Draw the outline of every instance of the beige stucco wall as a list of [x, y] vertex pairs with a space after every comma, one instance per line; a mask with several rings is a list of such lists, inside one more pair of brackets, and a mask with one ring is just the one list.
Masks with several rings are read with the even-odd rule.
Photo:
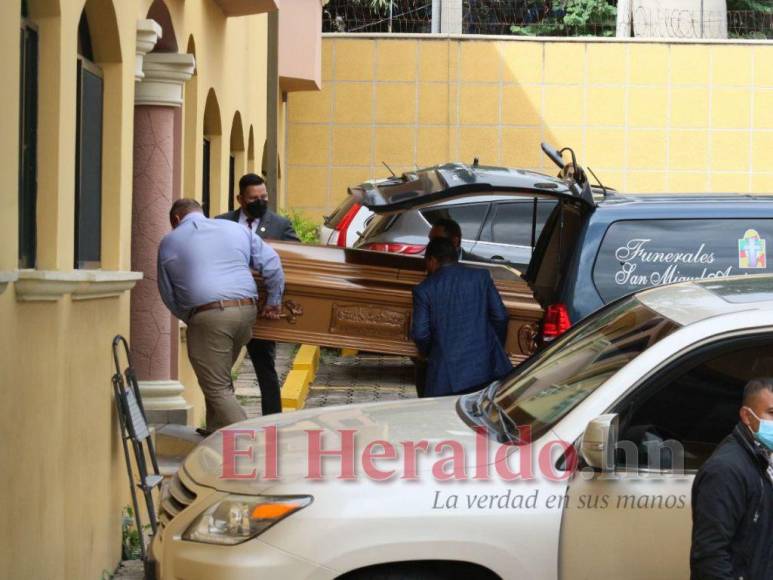
[[[18, 302], [13, 282], [0, 296], [0, 514], [0, 560], [3, 564], [2, 578], [94, 579], [116, 566], [120, 555], [120, 510], [130, 501], [112, 400], [110, 378], [113, 372], [110, 343], [115, 334], [129, 335], [129, 295], [73, 302], [69, 293], [52, 302]], [[265, 137], [266, 15], [226, 19], [212, 0], [167, 0], [180, 52], [195, 44], [198, 74], [189, 82], [183, 113], [183, 196], [201, 196], [201, 144], [206, 97], [211, 88], [216, 93], [221, 123], [219, 182], [212, 189], [213, 211], [227, 209], [228, 158], [233, 116], [240, 111], [246, 149], [252, 127], [255, 156], [259, 161]], [[39, 143], [38, 148], [38, 269], [70, 271], [73, 259], [75, 111], [77, 27], [84, 0], [29, 0], [31, 18], [40, 33]], [[106, 270], [130, 270], [135, 45], [137, 20], [146, 17], [151, 0], [89, 0], [97, 25], [91, 25], [96, 55], [105, 75], [103, 166], [102, 267]], [[0, 273], [17, 269], [19, 41], [20, 0], [0, 2], [0, 70], [4, 82], [0, 86], [0, 236]], [[179, 375], [190, 401], [195, 404], [193, 420], [201, 420], [201, 399], [182, 344]]]
[[773, 192], [773, 43], [664, 43], [633, 41], [464, 38], [331, 35], [323, 37], [322, 90], [317, 93], [292, 93], [288, 99], [286, 204], [318, 217], [339, 203], [349, 185], [365, 179], [388, 175], [381, 161], [388, 163], [396, 172], [445, 161], [480, 162], [555, 172], [555, 168], [539, 150], [541, 140], [575, 148], [580, 163], [591, 167], [606, 184], [628, 192], [703, 192], [708, 191]]

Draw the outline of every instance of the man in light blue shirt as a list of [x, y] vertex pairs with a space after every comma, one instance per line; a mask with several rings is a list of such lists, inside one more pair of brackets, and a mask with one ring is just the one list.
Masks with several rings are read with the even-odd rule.
[[173, 230], [162, 239], [158, 254], [158, 286], [162, 299], [172, 313], [188, 324], [187, 339], [188, 354], [205, 397], [207, 412], [207, 430], [214, 430], [244, 419], [246, 415], [235, 397], [231, 369], [243, 346], [249, 341], [257, 315], [258, 293], [250, 268], [260, 271], [267, 288], [267, 300], [261, 316], [278, 319], [284, 285], [284, 276], [278, 255], [254, 233], [235, 222], [205, 218], [199, 203], [191, 199], [182, 199], [175, 202], [169, 212]]

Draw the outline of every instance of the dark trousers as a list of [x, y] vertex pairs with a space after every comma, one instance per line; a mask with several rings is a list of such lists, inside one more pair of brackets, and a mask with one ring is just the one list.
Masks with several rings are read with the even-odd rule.
[[247, 349], [255, 371], [261, 393], [261, 408], [263, 416], [275, 413], [282, 413], [281, 398], [279, 382], [275, 367], [276, 342], [272, 341], [259, 339], [251, 339], [247, 344]]
[[414, 373], [417, 395], [418, 398], [425, 398], [427, 367], [427, 362], [425, 359], [413, 358], [414, 368]]
[[[422, 359], [414, 358], [414, 374], [417, 393], [418, 398], [426, 398], [426, 382], [428, 366], [426, 359]], [[476, 392], [488, 386], [491, 382], [487, 382], [482, 385], [478, 385], [458, 392], [447, 394], [456, 396]]]

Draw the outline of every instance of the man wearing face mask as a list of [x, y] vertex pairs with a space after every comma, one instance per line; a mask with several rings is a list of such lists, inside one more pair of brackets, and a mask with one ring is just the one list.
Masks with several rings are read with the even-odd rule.
[[745, 386], [739, 422], [731, 433], [719, 446], [698, 472], [692, 490], [693, 529], [690, 559], [692, 580], [737, 580], [770, 580], [773, 576], [773, 470], [773, 378], [755, 378]]
[[[299, 241], [290, 221], [268, 209], [268, 193], [263, 179], [258, 175], [251, 173], [243, 176], [239, 181], [239, 193], [236, 198], [241, 208], [215, 217], [236, 222], [249, 229], [265, 240]], [[259, 339], [252, 339], [248, 342], [247, 347], [256, 375], [261, 392], [261, 405], [262, 415], [281, 413], [281, 398], [279, 382], [275, 367], [276, 342]]]
[[411, 335], [419, 351], [427, 360], [426, 386], [423, 395], [428, 396], [455, 395], [478, 390], [507, 374], [513, 368], [503, 347], [506, 339], [508, 316], [507, 311], [488, 271], [458, 264], [458, 251], [448, 238], [434, 238], [427, 245], [424, 259], [429, 276], [413, 289], [413, 311]]

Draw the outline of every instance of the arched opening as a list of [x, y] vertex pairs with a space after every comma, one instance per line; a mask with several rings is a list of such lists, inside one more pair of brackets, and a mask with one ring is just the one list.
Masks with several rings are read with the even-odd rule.
[[247, 150], [247, 163], [248, 171], [252, 172], [256, 172], [255, 155], [254, 134], [254, 130], [252, 124], [249, 129], [248, 145]]
[[[196, 185], [201, 183], [202, 176], [201, 155], [202, 150], [200, 139], [201, 132], [199, 110], [198, 74], [199, 64], [197, 60], [193, 76], [185, 82], [182, 112], [183, 120], [182, 141], [183, 147], [183, 162], [182, 166], [183, 196], [188, 197], [195, 196], [195, 192], [203, 190]], [[194, 37], [190, 35], [188, 39], [186, 53], [191, 55], [196, 59], [196, 49]]]
[[103, 257], [107, 258], [105, 266], [117, 269], [120, 242], [117, 225], [120, 221], [120, 192], [121, 156], [110, 153], [120, 150], [122, 129], [121, 116], [122, 101], [121, 54], [120, 39], [115, 10], [111, 0], [87, 0], [78, 22], [77, 39], [78, 52], [77, 61], [75, 175], [74, 257], [73, 264], [75, 268], [98, 268], [103, 266]]
[[214, 215], [223, 210], [225, 205], [224, 201], [222, 181], [223, 172], [221, 167], [222, 155], [222, 128], [219, 104], [214, 88], [208, 91], [205, 107], [203, 120], [202, 197], [201, 201], [206, 215]]
[[234, 209], [238, 179], [246, 172], [246, 161], [243, 126], [240, 112], [236, 111], [234, 115], [231, 127], [230, 140], [229, 163], [229, 187], [228, 208], [230, 212]]
[[153, 49], [153, 52], [174, 53], [178, 53], [178, 46], [171, 16], [167, 6], [163, 0], [154, 0], [147, 13], [147, 18], [154, 20], [162, 27], [162, 36]]

